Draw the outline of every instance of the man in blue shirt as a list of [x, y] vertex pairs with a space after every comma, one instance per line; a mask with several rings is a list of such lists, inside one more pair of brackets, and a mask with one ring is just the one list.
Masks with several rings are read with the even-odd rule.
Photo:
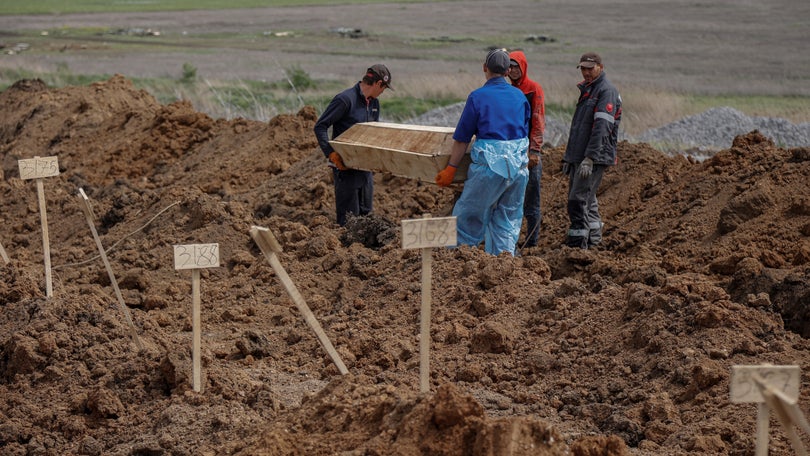
[[448, 165], [436, 177], [436, 184], [444, 187], [451, 184], [457, 168], [474, 136], [475, 140], [470, 153], [472, 159], [462, 193], [453, 210], [453, 215], [457, 217], [457, 238], [459, 244], [477, 246], [484, 240], [486, 252], [496, 255], [506, 251], [514, 256], [522, 222], [525, 190], [528, 179], [528, 138], [531, 115], [531, 108], [524, 94], [504, 78], [510, 66], [510, 59], [505, 50], [497, 49], [488, 53], [482, 69], [487, 77], [484, 85], [470, 93], [454, 133]]
[[391, 76], [387, 67], [381, 64], [377, 64], [368, 68], [362, 80], [335, 96], [315, 124], [314, 129], [319, 145], [333, 170], [335, 193], [336, 221], [341, 226], [345, 226], [347, 213], [358, 215], [366, 215], [373, 210], [373, 172], [346, 168], [340, 156], [329, 143], [328, 129], [332, 127], [332, 139], [336, 138], [356, 123], [378, 121], [380, 113], [380, 104], [378, 98], [386, 88], [390, 88]]

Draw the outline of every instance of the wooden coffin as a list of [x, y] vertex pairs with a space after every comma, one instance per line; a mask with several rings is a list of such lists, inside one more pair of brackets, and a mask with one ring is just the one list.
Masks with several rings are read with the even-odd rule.
[[[451, 151], [453, 128], [445, 127], [399, 124], [379, 122], [357, 123], [329, 143], [341, 156], [345, 165], [350, 168], [389, 173], [396, 176], [411, 178], [430, 183], [435, 183], [435, 177], [447, 164]], [[469, 147], [455, 175], [454, 183], [465, 181], [470, 162]]]

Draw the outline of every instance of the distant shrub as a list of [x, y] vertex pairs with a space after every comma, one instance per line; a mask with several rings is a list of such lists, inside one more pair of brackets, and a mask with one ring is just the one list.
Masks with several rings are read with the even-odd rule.
[[300, 91], [316, 87], [315, 83], [307, 72], [296, 66], [297, 67], [287, 68], [285, 71], [288, 81], [292, 85], [294, 90]]
[[195, 81], [197, 76], [197, 68], [193, 65], [185, 61], [182, 66], [182, 71], [181, 82], [186, 83], [191, 83]]

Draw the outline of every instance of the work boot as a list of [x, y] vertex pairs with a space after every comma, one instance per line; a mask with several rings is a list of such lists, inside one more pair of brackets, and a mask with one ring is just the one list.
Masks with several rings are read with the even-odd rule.
[[584, 237], [576, 236], [568, 236], [566, 239], [565, 244], [570, 247], [575, 248], [588, 249], [588, 238], [583, 236]]

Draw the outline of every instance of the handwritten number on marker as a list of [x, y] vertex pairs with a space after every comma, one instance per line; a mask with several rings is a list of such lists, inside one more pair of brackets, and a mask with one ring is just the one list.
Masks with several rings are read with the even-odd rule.
[[417, 248], [446, 246], [455, 244], [456, 232], [456, 221], [455, 217], [403, 220], [403, 248]]
[[800, 372], [797, 366], [777, 366], [763, 365], [761, 366], [733, 366], [732, 373], [730, 397], [731, 401], [736, 403], [753, 402], [759, 402], [763, 400], [758, 386], [753, 377], [755, 373], [767, 384], [791, 397], [798, 397], [799, 381]]
[[56, 156], [52, 156], [50, 157], [40, 157], [29, 159], [23, 159], [18, 161], [20, 176], [23, 179], [32, 179], [46, 177], [50, 177], [59, 175], [58, 160]]
[[218, 244], [194, 244], [192, 245], [178, 245], [174, 246], [175, 260], [175, 269], [193, 269], [219, 267], [219, 248]]

